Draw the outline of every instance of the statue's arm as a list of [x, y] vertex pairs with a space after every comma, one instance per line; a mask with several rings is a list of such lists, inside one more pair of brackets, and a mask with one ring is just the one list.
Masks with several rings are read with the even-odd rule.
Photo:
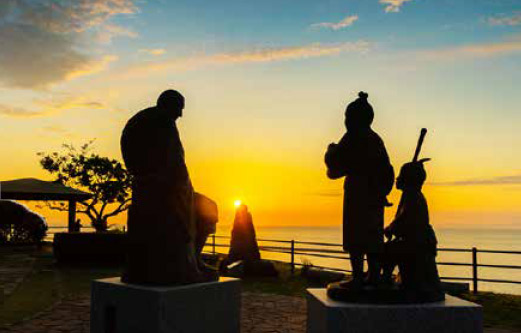
[[345, 176], [349, 173], [353, 166], [356, 162], [356, 158], [352, 144], [349, 143], [345, 134], [338, 144], [334, 143], [329, 145], [325, 155], [325, 163], [327, 167], [327, 176], [331, 179], [337, 179]]

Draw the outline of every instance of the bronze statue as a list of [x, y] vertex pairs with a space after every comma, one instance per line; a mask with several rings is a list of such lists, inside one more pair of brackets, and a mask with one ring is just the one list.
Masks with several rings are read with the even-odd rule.
[[[342, 301], [372, 303], [416, 303], [441, 301], [445, 299], [435, 262], [437, 242], [433, 228], [429, 223], [429, 219], [427, 203], [421, 191], [426, 175], [423, 163], [430, 159], [417, 160], [427, 130], [423, 129], [412, 162], [405, 164], [401, 169], [397, 181], [396, 187], [403, 192], [395, 218], [391, 224], [384, 230], [384, 234], [389, 240], [385, 245], [380, 260], [383, 271], [382, 282], [373, 288], [356, 288], [352, 285], [342, 288], [341, 284], [329, 284], [328, 289], [328, 294], [331, 298]], [[392, 274], [396, 266], [399, 267], [401, 283], [397, 285], [393, 282]]]
[[[364, 283], [377, 284], [380, 276], [379, 258], [383, 248], [384, 207], [387, 203], [386, 197], [392, 188], [394, 180], [394, 173], [383, 140], [370, 128], [374, 117], [373, 107], [367, 101], [368, 95], [361, 91], [358, 98], [347, 106], [345, 114], [345, 124], [347, 131], [338, 144], [330, 144], [325, 156], [325, 162], [328, 168], [327, 174], [329, 178], [334, 179], [345, 177], [344, 188], [343, 239], [344, 251], [349, 252], [352, 269], [352, 280], [349, 284], [353, 287], [361, 288]], [[369, 270], [368, 279], [364, 282], [363, 262], [365, 254], [367, 255]]]
[[184, 284], [208, 281], [217, 278], [216, 272], [202, 271], [196, 249], [197, 235], [196, 214], [194, 208], [194, 192], [185, 162], [183, 148], [175, 122], [182, 114], [185, 104], [184, 98], [178, 91], [168, 90], [160, 94], [156, 106], [140, 111], [127, 122], [121, 138], [121, 150], [127, 168], [133, 177], [132, 194], [132, 204], [128, 213], [128, 244], [126, 269], [122, 281], [130, 283], [166, 285], [173, 284]]
[[420, 138], [413, 161], [403, 165], [397, 180], [396, 187], [403, 192], [394, 221], [383, 231], [389, 240], [385, 245], [382, 262], [384, 283], [392, 284], [392, 274], [395, 267], [399, 267], [401, 282], [400, 288], [403, 292], [404, 301], [417, 302], [429, 302], [445, 300], [444, 294], [442, 290], [435, 259], [437, 252], [437, 241], [435, 233], [429, 222], [429, 216], [427, 202], [421, 190], [426, 178], [426, 174], [423, 164], [430, 159], [417, 159], [426, 130], [424, 129]]

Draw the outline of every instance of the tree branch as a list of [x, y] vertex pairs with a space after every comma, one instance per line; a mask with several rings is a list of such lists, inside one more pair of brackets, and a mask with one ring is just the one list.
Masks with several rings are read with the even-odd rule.
[[127, 210], [130, 206], [131, 199], [129, 198], [119, 205], [115, 210], [110, 213], [105, 215], [104, 217], [107, 218], [118, 215], [118, 214]]

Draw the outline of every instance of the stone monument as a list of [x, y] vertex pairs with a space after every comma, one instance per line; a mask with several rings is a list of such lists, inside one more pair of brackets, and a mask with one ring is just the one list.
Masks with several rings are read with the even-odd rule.
[[[360, 168], [359, 160], [375, 155], [367, 149], [353, 150], [353, 140], [346, 138], [342, 152], [337, 145], [330, 146], [326, 155], [329, 178], [348, 176], [347, 187], [344, 199], [344, 247], [351, 257], [355, 254], [356, 260], [352, 258], [353, 276], [351, 280], [329, 284], [327, 289], [308, 289], [307, 301], [308, 309], [308, 333], [372, 332], [401, 333], [429, 332], [442, 333], [482, 332], [483, 319], [481, 306], [444, 294], [435, 262], [437, 242], [433, 228], [430, 224], [426, 199], [421, 191], [426, 175], [423, 164], [430, 159], [417, 160], [427, 131], [422, 129], [412, 162], [406, 164], [401, 168], [396, 187], [403, 192], [394, 221], [381, 232], [389, 241], [383, 243], [379, 252], [368, 253], [369, 273], [367, 279], [363, 279], [360, 273], [363, 267], [359, 253], [352, 245], [353, 238], [348, 237], [346, 247], [346, 231], [355, 234], [364, 228], [349, 228], [349, 223], [356, 222], [362, 212], [369, 213], [368, 207], [377, 207], [362, 201], [349, 192], [354, 187], [367, 199], [369, 193], [376, 193], [374, 189], [387, 189], [387, 183], [378, 185], [379, 181], [387, 182], [388, 178], [384, 167], [380, 169], [380, 175], [367, 173], [376, 170], [371, 164]], [[378, 220], [377, 227], [366, 230], [366, 235], [372, 233], [371, 237], [365, 237], [364, 242], [381, 242], [379, 223], [383, 221]], [[348, 114], [363, 111], [372, 115], [372, 109], [363, 104], [354, 109], [349, 106], [346, 112], [346, 126], [353, 119]], [[376, 215], [367, 214], [365, 228], [375, 223]], [[395, 267], [399, 268], [401, 283], [395, 283], [392, 278]]]
[[132, 203], [128, 213], [127, 254], [125, 270], [122, 277], [94, 281], [92, 285], [91, 318], [91, 333], [142, 332], [158, 333], [177, 332], [239, 332], [240, 308], [240, 280], [227, 278], [218, 279], [217, 271], [205, 265], [201, 260], [200, 255], [209, 234], [213, 232], [218, 219], [217, 206], [211, 199], [194, 192], [184, 158], [184, 152], [175, 122], [182, 114], [184, 107], [184, 98], [178, 91], [168, 90], [160, 95], [156, 106], [141, 111], [129, 120], [124, 129], [121, 140], [122, 153], [126, 166], [133, 178], [132, 193]]

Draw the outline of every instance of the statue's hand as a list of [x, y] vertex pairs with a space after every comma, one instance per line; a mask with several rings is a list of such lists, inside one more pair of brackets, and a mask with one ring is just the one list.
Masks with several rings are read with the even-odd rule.
[[389, 241], [392, 237], [392, 232], [390, 227], [389, 226], [384, 229], [384, 235]]

